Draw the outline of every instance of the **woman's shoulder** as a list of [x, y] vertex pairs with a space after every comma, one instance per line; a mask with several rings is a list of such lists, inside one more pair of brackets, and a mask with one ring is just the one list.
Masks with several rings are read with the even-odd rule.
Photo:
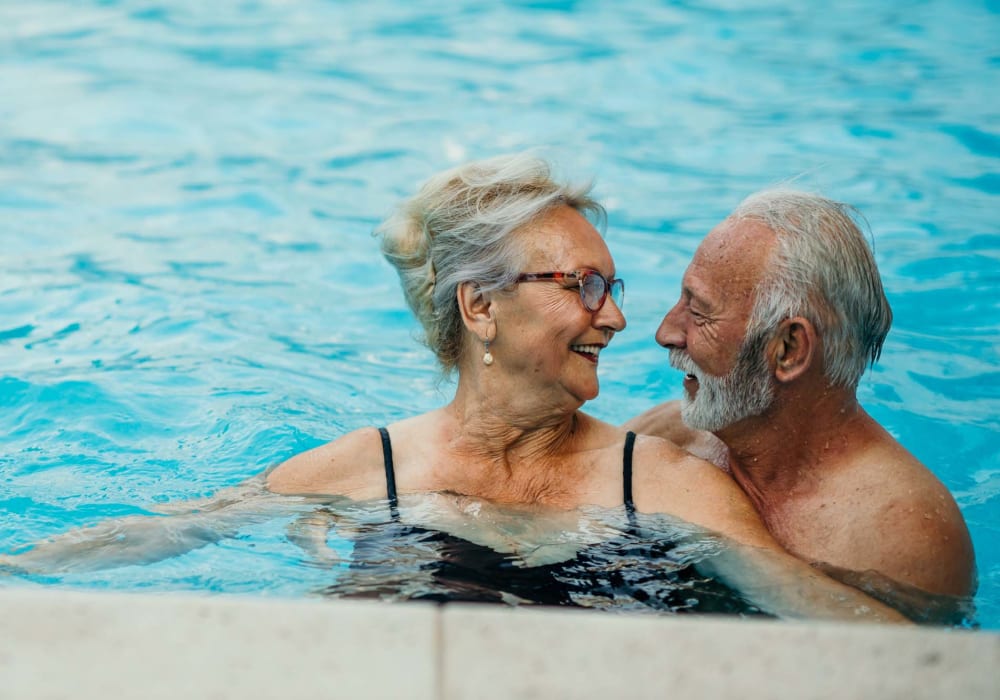
[[637, 439], [633, 485], [633, 501], [640, 512], [667, 514], [745, 543], [757, 546], [771, 546], [774, 542], [765, 529], [751, 502], [727, 472], [666, 440], [649, 436], [641, 436]]
[[623, 424], [624, 428], [642, 434], [660, 437], [670, 441], [687, 451], [721, 466], [725, 465], [727, 451], [724, 444], [710, 432], [690, 428], [683, 422], [680, 401], [676, 400], [660, 404], [633, 418]]
[[595, 443], [603, 446], [622, 445], [629, 433], [634, 433], [632, 452], [634, 465], [639, 466], [648, 462], [658, 465], [671, 465], [692, 456], [683, 448], [669, 439], [640, 433], [627, 425], [618, 425], [601, 420], [582, 412], [577, 412], [582, 424], [586, 428], [583, 432]]
[[636, 436], [634, 452], [634, 460], [638, 477], [658, 481], [670, 481], [675, 479], [717, 482], [726, 484], [733, 483], [730, 475], [717, 465], [665, 438], [641, 434]]
[[374, 427], [365, 427], [348, 433], [330, 442], [294, 456], [282, 463], [267, 475], [267, 488], [273, 492], [291, 495], [315, 494], [330, 495], [343, 495], [357, 499], [376, 498], [385, 494], [385, 482], [383, 453], [380, 432]]
[[676, 443], [666, 438], [643, 434], [636, 434], [634, 451], [636, 459], [640, 459], [652, 461], [663, 466], [671, 466], [693, 456]]
[[635, 475], [654, 479], [671, 476], [672, 472], [685, 471], [702, 471], [719, 472], [718, 468], [699, 457], [690, 453], [682, 446], [667, 438], [640, 433], [627, 424], [622, 426], [609, 423], [580, 412], [579, 415], [587, 427], [586, 433], [592, 436], [595, 442], [603, 445], [622, 444], [630, 432], [634, 434], [632, 452], [633, 470]]
[[645, 435], [638, 435], [636, 441], [633, 459], [634, 467], [634, 499], [639, 510], [654, 512], [669, 512], [695, 522], [703, 521], [704, 510], [731, 509], [744, 510], [748, 504], [745, 496], [728, 473], [711, 463], [690, 453], [666, 439]]

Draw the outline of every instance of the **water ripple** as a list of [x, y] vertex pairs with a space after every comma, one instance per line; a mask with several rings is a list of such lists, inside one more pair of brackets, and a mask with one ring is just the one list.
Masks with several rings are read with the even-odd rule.
[[[99, 516], [138, 512], [151, 502], [203, 495], [349, 430], [390, 421], [443, 404], [454, 387], [439, 375], [370, 232], [395, 203], [431, 173], [469, 158], [541, 146], [578, 180], [593, 176], [610, 213], [608, 241], [628, 286], [628, 327], [601, 358], [602, 395], [588, 408], [614, 422], [680, 392], [679, 377], [651, 336], [676, 296], [684, 268], [700, 238], [749, 192], [779, 182], [819, 190], [859, 206], [872, 224], [876, 253], [896, 315], [883, 360], [861, 383], [861, 400], [959, 495], [979, 552], [985, 627], [1000, 627], [1000, 552], [993, 542], [1000, 505], [996, 492], [1000, 242], [996, 225], [1000, 144], [996, 123], [997, 8], [973, 3], [840, 3], [819, 12], [806, 4], [579, 2], [330, 3], [321, 1], [236, 3], [45, 0], [33, 3], [0, 3], [0, 80], [7, 98], [0, 109], [0, 358], [1, 502], [0, 542], [27, 542]], [[295, 566], [280, 523], [249, 530], [251, 537], [154, 566], [73, 579], [79, 586], [305, 591], [295, 577], [330, 585], [318, 572]], [[239, 574], [252, 569], [260, 588]]]

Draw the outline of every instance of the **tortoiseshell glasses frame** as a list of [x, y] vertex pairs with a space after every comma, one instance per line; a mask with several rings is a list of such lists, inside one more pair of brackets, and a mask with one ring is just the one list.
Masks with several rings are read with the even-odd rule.
[[543, 281], [574, 282], [578, 288], [582, 304], [588, 311], [597, 312], [602, 308], [609, 295], [621, 310], [624, 299], [624, 281], [619, 278], [606, 278], [600, 272], [590, 269], [582, 269], [577, 271], [565, 272], [553, 271], [549, 272], [523, 273], [517, 277], [517, 283]]

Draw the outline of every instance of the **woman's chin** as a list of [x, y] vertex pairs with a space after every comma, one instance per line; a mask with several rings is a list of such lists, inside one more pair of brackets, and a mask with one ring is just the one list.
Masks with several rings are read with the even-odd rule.
[[599, 386], [596, 381], [590, 386], [583, 386], [572, 392], [572, 394], [580, 403], [580, 405], [597, 398], [599, 394]]

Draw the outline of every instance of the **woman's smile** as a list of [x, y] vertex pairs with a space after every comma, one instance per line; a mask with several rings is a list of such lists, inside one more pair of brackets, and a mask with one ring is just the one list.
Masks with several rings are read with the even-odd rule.
[[596, 344], [590, 344], [588, 345], [572, 345], [570, 349], [594, 364], [598, 364], [598, 357], [600, 352], [604, 346]]

